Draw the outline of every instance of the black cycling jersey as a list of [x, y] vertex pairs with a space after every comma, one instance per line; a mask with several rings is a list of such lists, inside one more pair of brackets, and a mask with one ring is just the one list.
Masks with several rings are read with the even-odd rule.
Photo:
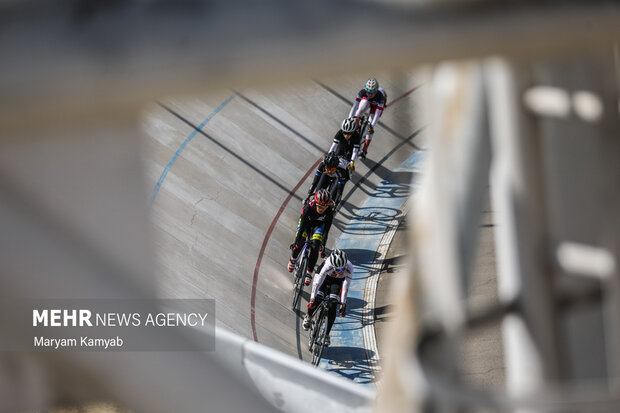
[[311, 230], [318, 227], [323, 226], [322, 235], [322, 244], [325, 245], [327, 241], [328, 234], [331, 226], [334, 214], [334, 210], [332, 206], [328, 207], [323, 214], [319, 214], [316, 209], [314, 200], [303, 208], [300, 218], [296, 240], [296, 244], [300, 244], [304, 233], [306, 233], [311, 237]]
[[[325, 163], [321, 163], [317, 169], [310, 188], [308, 191], [309, 196], [318, 190], [323, 189], [327, 189], [333, 180], [333, 179], [337, 179], [342, 184], [346, 183], [350, 178], [350, 174], [348, 168], [344, 168], [339, 165], [332, 174], [326, 173]], [[332, 194], [332, 199], [335, 199], [333, 192]]]
[[334, 137], [333, 143], [337, 145], [335, 149], [336, 154], [350, 161], [352, 160], [352, 156], [354, 148], [356, 148], [359, 150], [361, 140], [361, 136], [357, 130], [353, 132], [352, 136], [348, 140], [344, 136], [342, 130], [339, 130]]

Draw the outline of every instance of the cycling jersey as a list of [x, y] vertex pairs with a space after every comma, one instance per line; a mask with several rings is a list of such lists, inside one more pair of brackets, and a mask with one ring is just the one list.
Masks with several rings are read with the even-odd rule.
[[[367, 101], [370, 107], [370, 122], [373, 127], [374, 128], [386, 105], [387, 101], [387, 95], [384, 89], [380, 87], [375, 95], [371, 98], [368, 97], [368, 92], [364, 89], [360, 90], [350, 111], [349, 117], [356, 116], [360, 116], [364, 110], [357, 111], [361, 101]], [[366, 105], [362, 105], [362, 108], [367, 109]]]
[[354, 273], [354, 267], [350, 261], [347, 262], [344, 272], [341, 274], [336, 273], [336, 268], [332, 265], [331, 260], [332, 256], [330, 255], [325, 261], [320, 273], [314, 278], [311, 296], [311, 300], [313, 300], [324, 281], [326, 277], [330, 277], [338, 279], [344, 279], [340, 293], [340, 302], [345, 303], [348, 294], [348, 290]]
[[[320, 240], [324, 246], [327, 241], [327, 237], [332, 224], [334, 210], [332, 206], [328, 207], [323, 214], [318, 213], [316, 209], [314, 199], [310, 203], [303, 208], [299, 221], [295, 243], [299, 245], [303, 242], [301, 241], [310, 234], [314, 233], [313, 238]], [[316, 229], [320, 229], [321, 230], [317, 233]]]
[[352, 136], [348, 139], [345, 138], [342, 130], [339, 130], [334, 137], [332, 145], [328, 152], [333, 152], [335, 151], [338, 156], [344, 158], [349, 161], [355, 161], [360, 147], [361, 136], [357, 130], [353, 132]]

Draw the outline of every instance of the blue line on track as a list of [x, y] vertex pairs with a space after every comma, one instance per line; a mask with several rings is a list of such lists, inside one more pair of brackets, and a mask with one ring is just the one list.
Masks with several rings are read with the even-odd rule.
[[346, 250], [355, 268], [354, 278], [350, 286], [347, 301], [347, 317], [336, 319], [330, 335], [331, 345], [324, 352], [320, 367], [330, 372], [362, 384], [373, 385], [373, 371], [366, 356], [362, 330], [362, 315], [366, 283], [376, 252], [385, 233], [394, 218], [403, 213], [401, 209], [412, 189], [411, 178], [402, 183], [402, 173], [406, 176], [414, 171], [416, 165], [421, 159], [423, 151], [416, 151], [411, 157], [392, 172], [377, 188], [373, 194], [357, 212], [357, 216], [349, 222], [336, 242], [334, 247]]
[[164, 169], [155, 187], [149, 203], [149, 210], [150, 210], [162, 184], [167, 174], [176, 160], [180, 154], [191, 140], [202, 130], [207, 123], [229, 103], [234, 97], [234, 95], [231, 95], [214, 110], [199, 126], [195, 128], [192, 132], [184, 141], [179, 148], [175, 153], [167, 165]]

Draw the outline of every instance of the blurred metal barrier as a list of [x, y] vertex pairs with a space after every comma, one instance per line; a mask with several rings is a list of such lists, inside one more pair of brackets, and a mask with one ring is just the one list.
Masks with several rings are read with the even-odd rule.
[[[29, 2], [0, 2], [0, 229], [0, 266], [3, 297], [151, 297], [151, 263], [136, 140], [135, 119], [142, 104], [161, 95], [302, 78], [384, 68], [404, 69], [422, 63], [469, 57], [481, 60], [441, 65], [432, 84], [432, 145], [425, 187], [414, 202], [414, 276], [400, 301], [401, 307], [379, 404], [381, 411], [465, 411], [473, 406], [515, 411], [620, 411], [620, 311], [618, 262], [620, 251], [620, 186], [617, 48], [611, 46], [620, 36], [620, 7], [605, 1], [545, 2], [478, 2], [472, 7], [396, 7], [358, 2], [221, 1]], [[46, 407], [107, 396], [139, 411], [273, 411], [244, 378], [217, 368], [213, 358], [202, 354], [53, 354], [4, 355], [0, 367], [0, 407], [4, 412]], [[507, 392], [488, 393], [466, 390], [459, 373], [458, 347], [464, 332], [473, 324], [504, 316]], [[471, 270], [477, 224], [489, 170], [496, 222], [501, 305], [477, 317], [468, 314], [464, 301]], [[250, 374], [264, 396], [280, 407], [294, 403], [283, 394], [280, 400], [272, 389], [294, 384], [278, 357], [246, 344], [245, 372]], [[328, 395], [335, 404], [363, 410], [366, 395], [352, 389]], [[331, 379], [306, 371], [306, 378], [323, 390]], [[349, 63], [370, 54], [364, 66], [353, 69]], [[175, 391], [162, 393], [172, 383]]]
[[[613, 43], [604, 51], [583, 50], [569, 56], [550, 53], [546, 58], [533, 60], [497, 56], [482, 60], [445, 63], [436, 68], [429, 86], [432, 109], [430, 133], [430, 153], [420, 192], [413, 195], [412, 243], [413, 265], [409, 288], [400, 299], [410, 310], [398, 313], [397, 329], [407, 328], [408, 333], [394, 332], [392, 344], [400, 367], [392, 360], [386, 367], [385, 393], [380, 395], [380, 411], [423, 411], [614, 412], [620, 410], [620, 393], [618, 387], [619, 272], [620, 194], [620, 129], [618, 68]], [[461, 371], [462, 361], [460, 350], [466, 332], [493, 321], [502, 323], [506, 382], [484, 390], [469, 386]], [[494, 215], [499, 303], [478, 313], [470, 312], [467, 303], [480, 214], [489, 181]]]
[[228, 367], [249, 384], [257, 388], [264, 397], [280, 410], [286, 412], [304, 412], [311, 413], [321, 409], [332, 411], [369, 412], [375, 395], [375, 391], [365, 386], [359, 386], [348, 380], [338, 377], [323, 370], [314, 368], [306, 363], [250, 340], [242, 338], [226, 331], [220, 329], [216, 331], [218, 361]]

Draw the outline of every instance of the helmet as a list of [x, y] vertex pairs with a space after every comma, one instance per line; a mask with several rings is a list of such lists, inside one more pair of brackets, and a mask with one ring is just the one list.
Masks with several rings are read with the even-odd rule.
[[340, 161], [338, 156], [337, 156], [335, 152], [331, 152], [326, 155], [326, 156], [324, 160], [324, 164], [326, 168], [330, 168], [331, 169], [336, 168], [339, 164]]
[[357, 126], [354, 118], [352, 117], [351, 117], [344, 120], [341, 127], [343, 133], [351, 133], [356, 130], [356, 126]]
[[332, 265], [336, 268], [342, 268], [346, 266], [348, 261], [348, 258], [346, 254], [343, 250], [340, 249], [336, 249], [332, 251], [331, 257], [331, 261]]
[[326, 189], [322, 189], [318, 191], [317, 191], [314, 196], [314, 200], [315, 204], [322, 206], [327, 206], [331, 204], [331, 196], [327, 190]]
[[374, 78], [369, 78], [366, 83], [365, 86], [365, 90], [369, 93], [374, 93], [378, 90], [379, 86], [378, 81]]

